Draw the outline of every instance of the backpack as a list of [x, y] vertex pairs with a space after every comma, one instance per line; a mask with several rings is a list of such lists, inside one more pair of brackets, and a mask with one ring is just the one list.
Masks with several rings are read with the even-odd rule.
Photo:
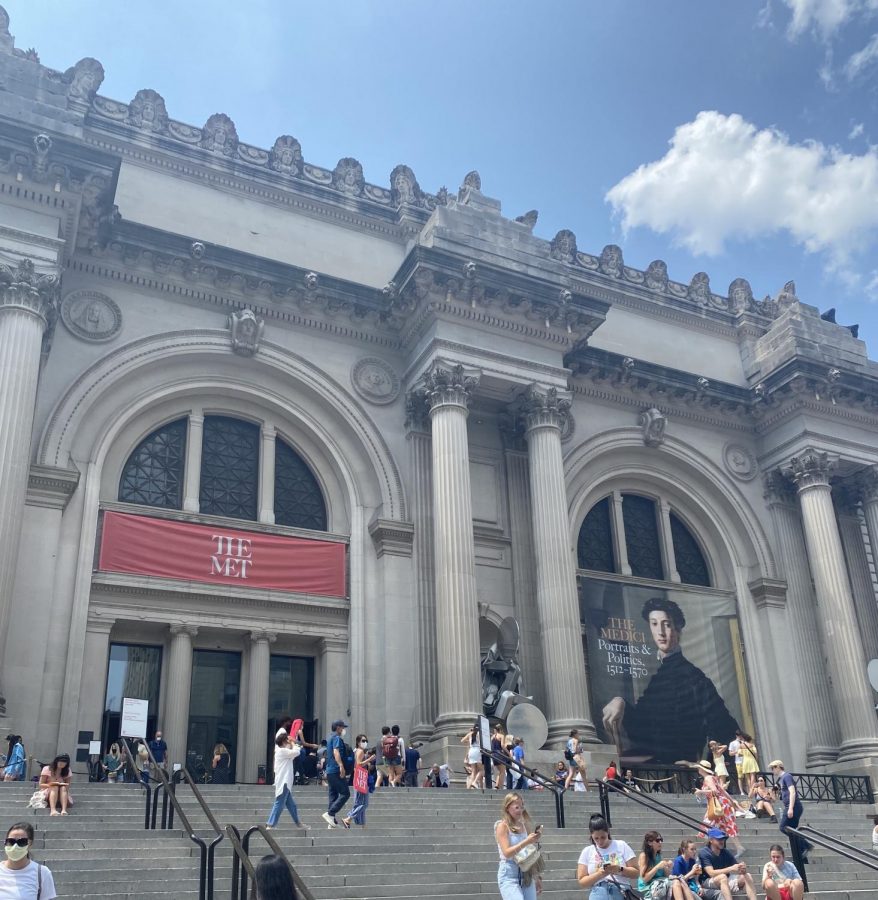
[[397, 758], [399, 755], [399, 737], [393, 734], [383, 735], [381, 745], [382, 749], [382, 753], [385, 758], [385, 760]]

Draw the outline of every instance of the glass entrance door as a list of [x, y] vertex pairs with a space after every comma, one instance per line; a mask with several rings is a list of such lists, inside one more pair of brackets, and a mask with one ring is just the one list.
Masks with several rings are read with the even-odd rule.
[[[238, 745], [237, 739], [241, 664], [241, 654], [236, 652], [193, 650], [193, 659], [187, 749], [187, 767], [194, 778], [206, 781], [210, 779], [219, 782], [228, 779], [233, 782]], [[224, 760], [214, 769], [212, 765], [214, 750], [220, 745], [226, 749], [229, 755], [227, 771]]]
[[269, 719], [266, 732], [268, 773], [269, 779], [273, 773], [274, 740], [279, 721], [286, 716], [303, 719], [305, 723], [303, 727], [305, 738], [309, 743], [320, 743], [317, 739], [317, 723], [313, 721], [314, 667], [314, 658], [279, 655], [272, 655], [270, 663], [269, 706]]
[[147, 738], [152, 738], [156, 730], [162, 653], [162, 647], [115, 643], [111, 643], [105, 697], [105, 705], [101, 729], [102, 753], [108, 752], [110, 745], [119, 739], [121, 723], [122, 702], [125, 697], [148, 700]]

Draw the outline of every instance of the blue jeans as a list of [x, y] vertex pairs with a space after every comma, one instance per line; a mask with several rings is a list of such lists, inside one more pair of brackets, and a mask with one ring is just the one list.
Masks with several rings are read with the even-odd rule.
[[537, 900], [536, 884], [533, 882], [525, 888], [521, 883], [521, 874], [517, 865], [511, 860], [501, 860], [498, 871], [498, 884], [502, 900]]
[[355, 792], [355, 801], [350, 813], [349, 817], [353, 823], [361, 826], [365, 826], [365, 812], [369, 802], [369, 796], [368, 792], [365, 793]]
[[349, 799], [350, 795], [350, 789], [345, 778], [342, 778], [338, 772], [326, 774], [328, 785], [328, 814], [334, 816], [339, 812]]
[[296, 826], [300, 825], [300, 821], [298, 815], [297, 807], [290, 790], [288, 786], [284, 785], [282, 793], [276, 796], [272, 808], [268, 817], [267, 825], [271, 827], [275, 826], [279, 820], [283, 808], [287, 808]]
[[623, 900], [621, 889], [618, 885], [604, 882], [593, 886], [588, 896], [590, 900]]

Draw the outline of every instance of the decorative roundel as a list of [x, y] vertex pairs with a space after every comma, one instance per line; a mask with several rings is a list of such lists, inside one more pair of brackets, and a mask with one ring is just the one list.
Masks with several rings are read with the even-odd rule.
[[730, 443], [725, 446], [723, 453], [723, 458], [725, 466], [732, 475], [742, 481], [751, 481], [758, 473], [758, 468], [755, 456], [749, 449], [741, 445]]
[[78, 290], [67, 295], [62, 301], [60, 312], [63, 323], [72, 334], [86, 341], [97, 342], [109, 341], [121, 331], [122, 315], [119, 306], [110, 298], [104, 294], [93, 290]]
[[360, 360], [353, 365], [351, 372], [351, 378], [352, 384], [357, 393], [366, 400], [374, 404], [383, 405], [391, 403], [399, 396], [401, 386], [399, 377], [390, 365], [382, 359], [375, 357], [368, 357]]

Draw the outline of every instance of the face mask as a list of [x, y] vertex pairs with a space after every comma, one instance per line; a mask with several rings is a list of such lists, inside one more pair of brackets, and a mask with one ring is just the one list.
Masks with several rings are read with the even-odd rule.
[[341, 737], [345, 737], [347, 733], [347, 731], [346, 729], [342, 729], [341, 733]]
[[364, 750], [368, 748], [368, 742], [366, 741], [361, 741], [360, 743], [360, 747]]
[[29, 846], [22, 847], [17, 845], [5, 846], [5, 852], [8, 859], [13, 862], [16, 862], [21, 860], [27, 856], [29, 851]]

